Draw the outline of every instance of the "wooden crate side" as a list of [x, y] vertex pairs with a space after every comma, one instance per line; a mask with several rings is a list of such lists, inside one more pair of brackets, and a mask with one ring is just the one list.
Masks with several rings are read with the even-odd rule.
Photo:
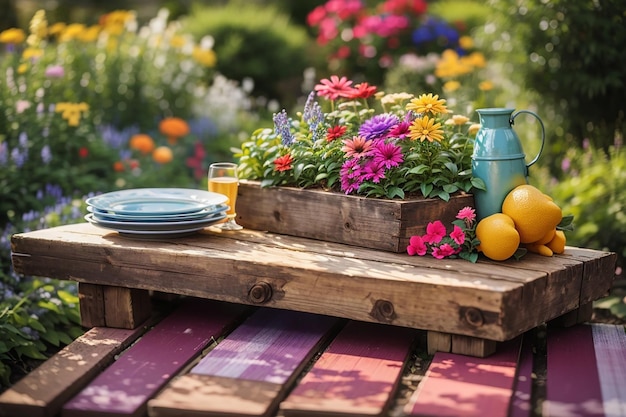
[[94, 327], [68, 345], [0, 395], [0, 416], [6, 417], [23, 416], [36, 416], [47, 417], [57, 415], [65, 401], [67, 401], [113, 360], [115, 355], [121, 352], [146, 330], [143, 326], [134, 330], [99, 327]]
[[260, 188], [259, 183], [242, 181], [239, 188], [237, 207], [237, 221], [246, 228], [284, 234], [395, 252], [404, 252], [411, 235], [423, 233], [428, 222], [440, 219], [449, 224], [461, 208], [474, 203], [471, 195], [455, 196], [448, 202], [439, 199], [389, 200], [360, 197], [316, 190], [286, 187]]

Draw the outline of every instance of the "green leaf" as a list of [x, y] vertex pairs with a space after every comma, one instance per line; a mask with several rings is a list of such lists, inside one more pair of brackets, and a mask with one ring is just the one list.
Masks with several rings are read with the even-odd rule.
[[472, 177], [471, 182], [472, 186], [477, 189], [482, 190], [486, 190], [486, 185], [482, 179], [476, 177]]
[[557, 225], [557, 230], [569, 231], [573, 231], [574, 229], [573, 221], [574, 217], [573, 215], [562, 216], [561, 222]]
[[34, 344], [27, 344], [29, 345], [21, 346], [15, 348], [15, 352], [16, 351], [20, 357], [25, 356], [30, 358], [40, 360], [44, 360], [48, 358], [38, 350], [37, 350]]
[[513, 256], [516, 260], [520, 260], [521, 258], [527, 254], [527, 249], [521, 247], [517, 249], [513, 255]]
[[405, 195], [404, 191], [399, 187], [391, 187], [387, 192], [387, 194], [388, 198], [392, 199], [396, 197], [403, 199]]
[[58, 290], [57, 293], [58, 297], [66, 304], [78, 304], [79, 302], [79, 297], [67, 291], [63, 290]]
[[50, 329], [44, 333], [40, 334], [41, 338], [45, 340], [51, 344], [55, 346], [59, 346], [60, 342], [59, 334], [55, 331]]
[[28, 322], [28, 326], [37, 331], [41, 332], [45, 332], [46, 330], [44, 326], [35, 318], [30, 318]]
[[433, 189], [433, 184], [422, 183], [420, 186], [420, 190], [422, 194], [427, 198]]

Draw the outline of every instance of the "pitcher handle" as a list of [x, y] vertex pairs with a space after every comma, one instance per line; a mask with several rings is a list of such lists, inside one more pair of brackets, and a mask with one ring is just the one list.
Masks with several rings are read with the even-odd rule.
[[536, 163], [540, 156], [544, 147], [545, 141], [545, 130], [544, 125], [541, 119], [538, 115], [531, 111], [527, 110], [520, 110], [513, 114], [510, 119], [510, 124], [513, 125], [514, 123], [514, 119], [519, 115], [523, 113], [529, 114], [536, 118], [540, 124], [542, 133], [541, 136], [541, 146], [539, 151], [535, 158], [531, 162], [527, 164], [527, 168]]

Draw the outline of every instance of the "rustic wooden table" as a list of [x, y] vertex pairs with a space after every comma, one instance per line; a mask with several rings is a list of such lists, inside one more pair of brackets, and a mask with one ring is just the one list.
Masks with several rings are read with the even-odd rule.
[[208, 228], [200, 233], [183, 238], [148, 240], [130, 239], [86, 223], [82, 223], [13, 235], [12, 240], [12, 260], [17, 273], [78, 281], [83, 325], [134, 328], [140, 324], [151, 314], [150, 295], [152, 291], [307, 312], [427, 330], [430, 351], [449, 351], [485, 357], [495, 351], [497, 342], [507, 341], [545, 322], [566, 315], [576, 323], [590, 318], [591, 302], [607, 294], [613, 282], [616, 257], [613, 253], [570, 247], [561, 255], [550, 257], [529, 254], [519, 261], [494, 262], [482, 258], [475, 264], [462, 260], [439, 260], [428, 257], [415, 257], [339, 244], [249, 230], [226, 232]]

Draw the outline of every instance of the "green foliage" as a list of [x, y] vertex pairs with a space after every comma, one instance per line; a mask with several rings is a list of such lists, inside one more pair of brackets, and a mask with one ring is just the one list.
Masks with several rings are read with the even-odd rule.
[[567, 245], [617, 252], [618, 258], [618, 266], [623, 269], [625, 265], [626, 253], [626, 200], [626, 152], [622, 146], [610, 147], [608, 153], [592, 146], [583, 149], [574, 147], [566, 152], [561, 161], [561, 171], [557, 177], [551, 177], [547, 168], [531, 168], [531, 182], [545, 193], [551, 196], [562, 209], [564, 215], [572, 215], [574, 223], [573, 231], [566, 232]]
[[191, 15], [183, 22], [184, 29], [198, 38], [208, 35], [215, 40], [215, 50], [218, 55], [216, 70], [230, 79], [241, 81], [251, 78], [254, 82], [254, 94], [281, 100], [282, 105], [288, 105], [300, 91], [301, 78], [305, 68], [311, 64], [306, 31], [302, 28], [291, 23], [288, 16], [271, 5], [260, 5], [246, 1], [231, 1], [219, 6], [194, 5]]
[[12, 235], [20, 232], [82, 221], [82, 201], [61, 196], [61, 188], [49, 186], [38, 194], [47, 205], [42, 211], [31, 211], [25, 214], [17, 224], [8, 224], [2, 231], [0, 242], [0, 391], [10, 385], [18, 377], [29, 371], [54, 352], [66, 345], [83, 333], [80, 321], [76, 283], [26, 276], [18, 276], [11, 267], [10, 255], [11, 249], [9, 240]]
[[[623, 137], [626, 131], [623, 101], [626, 94], [626, 56], [614, 46], [626, 43], [626, 17], [622, 0], [609, 0], [600, 2], [559, 0], [550, 1], [534, 0], [513, 3], [506, 0], [490, 0], [493, 10], [482, 34], [486, 50], [489, 46], [497, 60], [504, 62], [506, 76], [536, 95], [537, 113], [543, 116], [549, 131], [547, 136], [551, 139], [546, 150], [549, 158], [555, 157], [574, 145], [580, 146], [586, 138], [597, 147], [608, 150], [616, 134]], [[558, 166], [551, 166], [554, 171]]]

